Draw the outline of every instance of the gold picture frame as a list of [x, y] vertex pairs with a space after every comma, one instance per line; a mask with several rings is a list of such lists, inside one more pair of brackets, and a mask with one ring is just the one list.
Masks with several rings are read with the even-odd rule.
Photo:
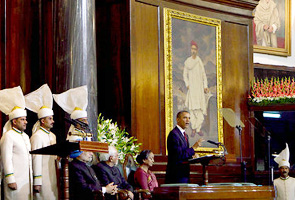
[[[260, 0], [253, 12], [254, 19], [253, 20], [253, 45], [255, 53], [261, 53], [282, 56], [291, 56], [291, 0], [270, 0], [274, 6], [269, 6], [271, 11], [267, 12], [265, 8], [261, 9], [258, 8], [260, 7], [262, 8], [262, 4], [264, 0]], [[270, 18], [264, 16], [268, 15], [268, 13], [272, 16], [273, 20], [266, 22], [265, 20]], [[269, 23], [274, 24], [269, 26], [271, 29], [264, 28], [264, 23]]]
[[[164, 43], [165, 87], [165, 118], [166, 122], [165, 126], [166, 142], [169, 133], [176, 124], [176, 114], [181, 110], [189, 110], [186, 106], [185, 100], [188, 89], [185, 86], [184, 75], [183, 77], [185, 59], [191, 54], [191, 41], [197, 43], [198, 49], [198, 56], [202, 61], [207, 81], [207, 87], [209, 91], [205, 94], [206, 104], [206, 111], [203, 122], [194, 130], [192, 126], [185, 132], [190, 136], [189, 141], [191, 145], [193, 144], [201, 137], [207, 140], [217, 141], [223, 144], [223, 120], [220, 110], [222, 107], [222, 73], [221, 50], [221, 20], [197, 15], [171, 9], [164, 8]], [[202, 146], [198, 150], [201, 155], [214, 154], [219, 154], [223, 149], [220, 147], [204, 142]], [[192, 112], [191, 114], [191, 122], [192, 120]]]

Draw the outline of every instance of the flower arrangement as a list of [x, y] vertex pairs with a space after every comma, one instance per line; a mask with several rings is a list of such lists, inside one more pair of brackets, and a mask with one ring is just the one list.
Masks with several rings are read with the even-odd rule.
[[117, 125], [117, 123], [112, 123], [112, 120], [108, 119], [104, 119], [104, 117], [100, 113], [97, 120], [98, 124], [97, 129], [97, 140], [101, 142], [105, 142], [117, 148], [119, 156], [118, 155], [119, 159], [123, 164], [125, 157], [125, 155], [129, 153], [133, 155], [134, 159], [140, 151], [140, 147], [141, 143], [137, 143], [137, 139], [133, 137], [129, 137], [129, 134], [124, 130], [126, 129], [120, 129]]
[[271, 78], [270, 80], [267, 78], [263, 80], [255, 79], [252, 81], [250, 91], [249, 100], [249, 104], [252, 105], [258, 105], [262, 106], [265, 105], [284, 104], [288, 104], [295, 103], [295, 81], [293, 77], [292, 80], [289, 76], [284, 78]]

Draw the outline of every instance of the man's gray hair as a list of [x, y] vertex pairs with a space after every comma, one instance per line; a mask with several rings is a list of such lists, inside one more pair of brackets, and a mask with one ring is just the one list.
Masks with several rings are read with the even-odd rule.
[[116, 152], [117, 154], [117, 150], [114, 146], [110, 146], [108, 147], [109, 153], [100, 153], [99, 158], [100, 161], [108, 161], [110, 157], [111, 156], [115, 156]]

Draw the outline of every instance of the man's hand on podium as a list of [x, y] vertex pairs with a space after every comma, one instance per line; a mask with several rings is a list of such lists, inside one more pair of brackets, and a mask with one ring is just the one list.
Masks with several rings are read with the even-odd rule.
[[192, 157], [193, 159], [198, 158], [200, 157], [198, 153], [195, 153]]
[[205, 141], [203, 140], [205, 139], [201, 138], [192, 146], [195, 151], [197, 151], [195, 150], [203, 144], [201, 143]]

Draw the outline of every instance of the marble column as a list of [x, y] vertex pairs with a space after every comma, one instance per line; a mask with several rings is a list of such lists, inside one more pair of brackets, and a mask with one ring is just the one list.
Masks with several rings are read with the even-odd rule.
[[62, 92], [68, 89], [78, 87], [86, 84], [88, 88], [88, 106], [87, 110], [90, 127], [96, 138], [97, 118], [97, 77], [96, 54], [95, 14], [95, 0], [55, 0], [54, 4], [55, 38], [55, 58], [56, 68], [59, 80], [56, 81], [56, 90]]

